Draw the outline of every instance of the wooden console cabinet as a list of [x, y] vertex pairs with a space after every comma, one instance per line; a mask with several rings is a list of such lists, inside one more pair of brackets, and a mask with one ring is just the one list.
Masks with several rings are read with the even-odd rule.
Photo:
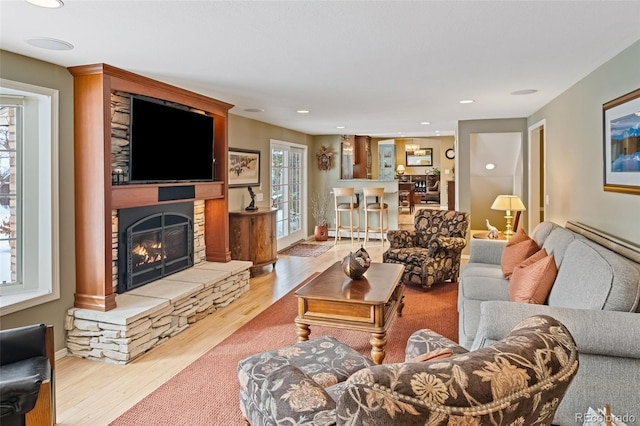
[[277, 260], [276, 219], [277, 209], [266, 210], [229, 212], [229, 236], [231, 255], [232, 259], [237, 260], [252, 261], [253, 263], [251, 270], [252, 276], [258, 268], [272, 264], [274, 268]]

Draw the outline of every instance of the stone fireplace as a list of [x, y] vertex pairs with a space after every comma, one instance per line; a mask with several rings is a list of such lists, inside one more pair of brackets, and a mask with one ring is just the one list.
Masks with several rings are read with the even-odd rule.
[[69, 309], [66, 316], [67, 348], [70, 355], [109, 363], [126, 364], [217, 310], [228, 305], [248, 290], [251, 262], [233, 261], [222, 263], [206, 261], [204, 201], [198, 200], [192, 202], [176, 203], [112, 210], [112, 236], [113, 258], [112, 279], [118, 307], [106, 312], [75, 308]]
[[[119, 69], [106, 64], [93, 64], [68, 68], [74, 78], [74, 122], [75, 220], [75, 261], [76, 271], [74, 307], [69, 309], [66, 316], [67, 346], [70, 355], [104, 361], [125, 364], [187, 328], [190, 324], [227, 305], [248, 290], [251, 263], [231, 260], [228, 238], [228, 210], [226, 169], [228, 111], [233, 105]], [[215, 181], [135, 183], [128, 179], [128, 163], [129, 137], [126, 99], [130, 94], [144, 96], [188, 107], [213, 117], [213, 152]], [[128, 225], [122, 237], [118, 224], [129, 209], [191, 202], [192, 213], [147, 213]], [[143, 250], [138, 263], [133, 256], [121, 255], [123, 244], [129, 244], [128, 251]], [[177, 253], [169, 253], [166, 244], [175, 238], [179, 240]], [[176, 149], [184, 149], [184, 141], [176, 141]]]

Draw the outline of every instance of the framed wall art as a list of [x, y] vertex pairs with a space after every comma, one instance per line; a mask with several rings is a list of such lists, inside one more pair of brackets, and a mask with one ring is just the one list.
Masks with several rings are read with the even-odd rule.
[[229, 148], [228, 153], [228, 183], [229, 187], [238, 187], [255, 186], [260, 185], [260, 150], [255, 150]]
[[432, 148], [422, 148], [414, 151], [406, 151], [406, 166], [433, 166], [432, 152]]
[[623, 96], [603, 104], [603, 128], [604, 190], [609, 191], [636, 194], [640, 196], [640, 88]]

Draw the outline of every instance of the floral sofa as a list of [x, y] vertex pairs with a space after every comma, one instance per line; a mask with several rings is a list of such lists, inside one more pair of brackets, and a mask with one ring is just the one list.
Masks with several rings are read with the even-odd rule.
[[466, 245], [466, 238], [469, 225], [469, 214], [464, 212], [426, 209], [420, 209], [416, 212], [414, 220], [415, 229], [411, 231], [407, 230], [391, 230], [386, 234], [391, 247], [383, 253], [383, 262], [403, 264], [405, 268], [402, 279], [406, 283], [418, 284], [425, 288], [429, 288], [434, 284], [449, 280], [456, 281], [458, 277], [462, 250]]
[[485, 424], [550, 425], [558, 406], [578, 369], [578, 354], [572, 336], [560, 322], [548, 316], [532, 316], [517, 324], [506, 338], [490, 346], [472, 352], [429, 330], [416, 331], [406, 345], [406, 361], [402, 363], [374, 365], [367, 359], [331, 337], [322, 337], [249, 357], [239, 362], [240, 408], [250, 425], [388, 425], [481, 425]]

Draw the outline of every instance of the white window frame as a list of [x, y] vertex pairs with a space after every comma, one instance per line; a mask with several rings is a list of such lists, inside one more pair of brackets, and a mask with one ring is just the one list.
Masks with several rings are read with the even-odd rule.
[[59, 229], [59, 90], [52, 89], [4, 79], [0, 79], [0, 95], [23, 97], [22, 144], [22, 173], [18, 178], [22, 183], [20, 191], [17, 195], [21, 200], [22, 208], [17, 211], [21, 216], [22, 229], [19, 235], [21, 240], [18, 265], [22, 268], [22, 282], [12, 286], [0, 286], [0, 315], [5, 315], [55, 300], [60, 299]]

